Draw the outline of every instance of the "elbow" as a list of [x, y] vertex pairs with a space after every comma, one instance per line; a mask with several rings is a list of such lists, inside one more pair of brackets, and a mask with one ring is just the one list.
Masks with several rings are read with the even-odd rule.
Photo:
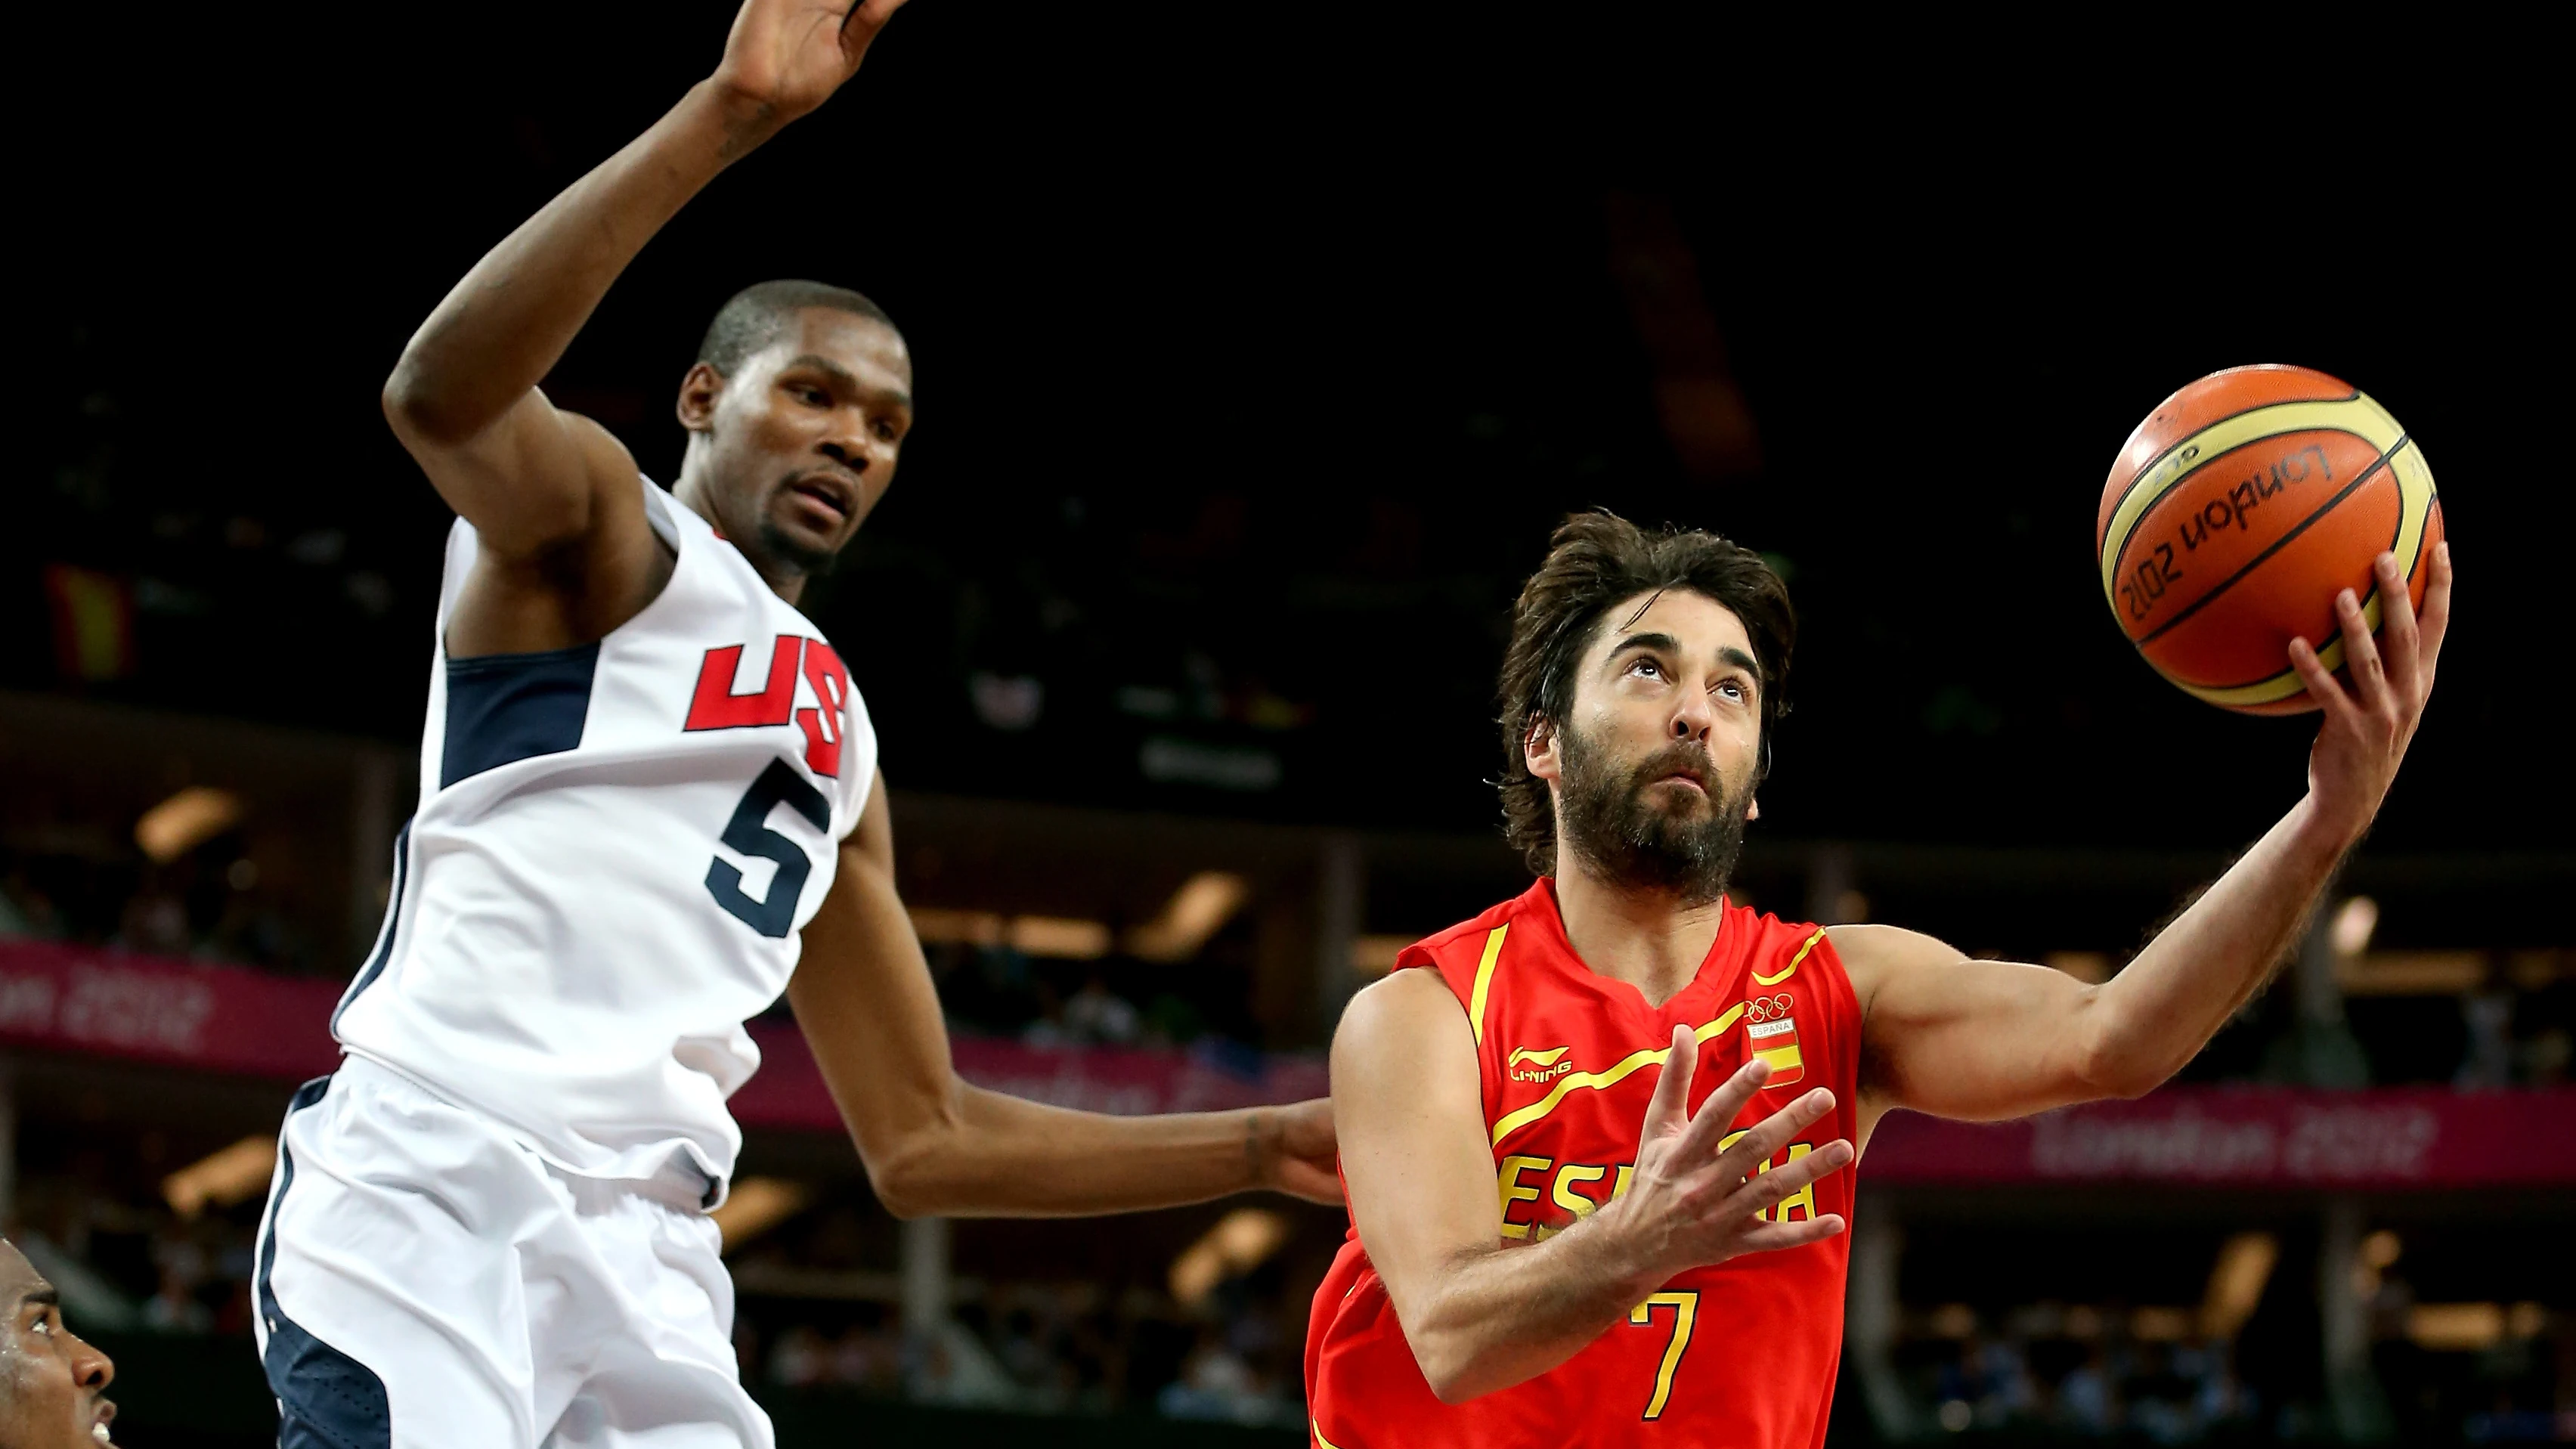
[[940, 1215], [941, 1202], [930, 1174], [908, 1156], [881, 1164], [872, 1161], [866, 1166], [872, 1190], [882, 1206], [896, 1219], [905, 1221]]
[[1416, 1346], [1417, 1362], [1433, 1394], [1442, 1404], [1453, 1407], [1466, 1403], [1479, 1395], [1481, 1389], [1473, 1383], [1469, 1371], [1471, 1365], [1457, 1354], [1439, 1351], [1434, 1345]]
[[2152, 1045], [2125, 1040], [2121, 1033], [2099, 1028], [2088, 1034], [2074, 1073], [2084, 1100], [2132, 1100], [2143, 1097], [2170, 1079], [2185, 1063], [2180, 1060], [2169, 1060]]
[[900, 1220], [955, 1215], [963, 1205], [956, 1190], [956, 1173], [951, 1170], [952, 1158], [939, 1134], [918, 1131], [886, 1152], [861, 1154], [874, 1195], [890, 1214]]
[[387, 379], [380, 393], [380, 406], [389, 425], [398, 438], [410, 447], [451, 448], [470, 440], [476, 430], [461, 424], [452, 405], [430, 375], [428, 367], [408, 349]]
[[1461, 1405], [1501, 1386], [1488, 1381], [1472, 1347], [1458, 1335], [1433, 1328], [1419, 1335], [1408, 1333], [1417, 1364], [1435, 1397], [1446, 1406]]

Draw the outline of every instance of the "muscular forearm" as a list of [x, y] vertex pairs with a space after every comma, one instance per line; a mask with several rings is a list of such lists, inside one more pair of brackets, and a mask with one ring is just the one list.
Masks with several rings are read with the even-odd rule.
[[775, 132], [777, 117], [729, 96], [712, 80], [696, 86], [649, 130], [561, 193], [487, 254], [450, 292], [410, 341], [387, 388], [387, 406], [408, 431], [426, 439], [454, 444], [480, 435], [544, 379], [616, 279], [657, 231], [726, 166]]
[[880, 1187], [909, 1215], [976, 1216], [1068, 1216], [1141, 1210], [1194, 1203], [1259, 1187], [1261, 1163], [1277, 1147], [1277, 1114], [1262, 1110], [1123, 1117], [1061, 1109], [960, 1083], [952, 1114], [913, 1133], [880, 1172]]
[[1617, 1203], [1534, 1246], [1502, 1244], [1464, 1254], [1435, 1270], [1420, 1302], [1397, 1304], [1407, 1340], [1431, 1387], [1446, 1402], [1455, 1403], [1509, 1387], [1546, 1372], [1574, 1356], [1654, 1291], [1670, 1275], [1642, 1263], [1631, 1235], [1616, 1229]]
[[2088, 1073], [2105, 1092], [2134, 1096], [2170, 1078], [2267, 981], [2273, 969], [2294, 948], [2317, 899], [2351, 843], [2351, 834], [2320, 817], [2313, 796], [2304, 798], [2122, 971], [2098, 990]]

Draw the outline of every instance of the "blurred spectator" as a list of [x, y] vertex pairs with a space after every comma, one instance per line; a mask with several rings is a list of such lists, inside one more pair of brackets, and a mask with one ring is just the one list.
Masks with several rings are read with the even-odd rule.
[[1078, 1044], [1133, 1045], [1139, 1038], [1143, 1019], [1135, 1006], [1110, 991], [1100, 974], [1094, 971], [1087, 979], [1085, 985], [1064, 1003], [1062, 1018], [1067, 1038]]
[[64, 933], [60, 915], [49, 898], [30, 881], [22, 871], [12, 871], [0, 878], [0, 939], [12, 938], [57, 939]]

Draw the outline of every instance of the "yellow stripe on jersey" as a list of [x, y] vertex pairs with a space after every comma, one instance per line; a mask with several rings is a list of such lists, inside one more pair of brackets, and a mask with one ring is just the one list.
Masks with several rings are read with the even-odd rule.
[[1313, 1432], [1314, 1442], [1321, 1449], [1339, 1449], [1321, 1433], [1319, 1422], [1310, 1417], [1310, 1426]]
[[[1498, 1146], [1506, 1136], [1547, 1116], [1574, 1090], [1609, 1088], [1647, 1065], [1664, 1063], [1671, 1049], [1667, 1047], [1636, 1052], [1603, 1071], [1595, 1073], [1576, 1072], [1563, 1077], [1540, 1101], [1506, 1115], [1493, 1126], [1492, 1143]], [[1703, 1043], [1733, 1026], [1743, 1015], [1747, 1006], [1740, 1002], [1712, 1021], [1695, 1029], [1695, 1039]]]
[[1480, 1047], [1484, 1039], [1486, 1008], [1490, 984], [1509, 926], [1507, 922], [1489, 932], [1473, 985], [1470, 1006], [1475, 1039]]
[[1777, 985], [1791, 977], [1816, 944], [1825, 939], [1826, 929], [1820, 926], [1797, 951], [1787, 966], [1776, 975], [1765, 976], [1757, 969], [1750, 974], [1755, 984], [1765, 987]]

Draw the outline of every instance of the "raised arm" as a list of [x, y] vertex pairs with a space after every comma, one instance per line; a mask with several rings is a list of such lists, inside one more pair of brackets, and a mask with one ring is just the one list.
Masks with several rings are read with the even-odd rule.
[[2350, 590], [2336, 602], [2353, 686], [2340, 685], [2303, 640], [2289, 652], [2325, 716], [2310, 758], [2308, 794], [2110, 982], [2091, 986], [2042, 967], [1972, 960], [1928, 937], [1883, 926], [1834, 927], [1832, 934], [1864, 1009], [1863, 1125], [1895, 1105], [1968, 1120], [2009, 1118], [2085, 1100], [2142, 1095], [2172, 1076], [2266, 981], [2295, 944], [2319, 896], [2343, 857], [2368, 828], [2403, 758], [2430, 692], [2450, 605], [2452, 575], [2447, 545], [2437, 546], [2420, 622], [2407, 604], [2407, 585], [2392, 554], [2375, 565], [2384, 612], [2384, 659]]
[[[643, 515], [635, 465], [623, 445], [594, 421], [553, 407], [538, 388], [618, 276], [676, 211], [722, 170], [823, 100], [853, 74], [875, 34], [901, 0], [747, 0], [736, 17], [718, 68], [641, 136], [565, 190], [484, 256], [413, 335], [382, 392], [387, 420], [448, 503], [475, 525], [485, 551], [503, 562], [547, 558], [600, 608], [612, 610], [651, 573], [654, 545]], [[543, 647], [514, 636], [500, 647]]]
[[803, 953], [788, 997], [881, 1201], [898, 1216], [1069, 1216], [1176, 1206], [1261, 1187], [1338, 1204], [1330, 1110], [1324, 1101], [1242, 1111], [1124, 1117], [1052, 1108], [972, 1086], [957, 1077], [935, 988], [894, 882], [891, 820], [880, 776], [857, 829], [842, 846], [834, 885], [803, 934]]
[[1753, 1216], [1852, 1160], [1852, 1144], [1837, 1141], [1771, 1171], [1751, 1175], [1796, 1132], [1831, 1111], [1831, 1093], [1810, 1091], [1721, 1153], [1720, 1140], [1769, 1072], [1757, 1059], [1711, 1093], [1695, 1117], [1685, 1107], [1698, 1051], [1693, 1033], [1678, 1027], [1648, 1114], [1630, 1189], [1570, 1227], [1533, 1244], [1505, 1240], [1470, 1023], [1453, 994], [1428, 970], [1406, 970], [1360, 992], [1346, 1012], [1333, 1045], [1333, 1101], [1354, 1220], [1428, 1384], [1444, 1402], [1459, 1402], [1522, 1382], [1567, 1361], [1678, 1272], [1745, 1253], [1802, 1245], [1842, 1231], [1840, 1217], [1767, 1225]]

